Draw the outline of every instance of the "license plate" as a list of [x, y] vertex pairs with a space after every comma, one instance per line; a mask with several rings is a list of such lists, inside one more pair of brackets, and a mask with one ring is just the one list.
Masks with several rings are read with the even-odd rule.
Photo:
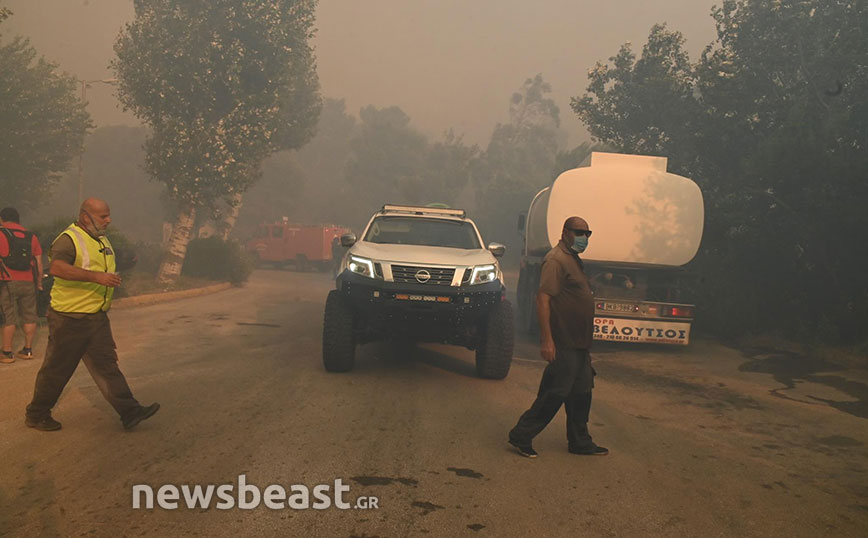
[[614, 303], [603, 303], [603, 311], [624, 312], [634, 312], [635, 310], [634, 305], [630, 304]]

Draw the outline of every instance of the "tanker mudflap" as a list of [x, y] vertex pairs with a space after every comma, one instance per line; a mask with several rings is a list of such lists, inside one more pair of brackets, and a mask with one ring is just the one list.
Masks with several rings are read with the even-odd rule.
[[595, 340], [623, 342], [685, 345], [689, 344], [690, 328], [690, 323], [607, 317], [595, 317], [593, 335]]

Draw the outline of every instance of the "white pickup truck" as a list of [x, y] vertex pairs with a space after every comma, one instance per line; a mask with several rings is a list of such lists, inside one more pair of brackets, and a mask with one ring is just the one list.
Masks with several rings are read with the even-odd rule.
[[435, 207], [387, 205], [373, 215], [359, 238], [352, 233], [341, 236], [341, 244], [348, 248], [336, 280], [336, 289], [329, 293], [325, 309], [323, 333], [323, 360], [326, 370], [333, 372], [348, 371], [354, 366], [356, 345], [377, 340], [395, 340], [417, 342], [437, 342], [463, 346], [476, 351], [476, 370], [481, 377], [499, 379], [506, 377], [511, 363], [513, 347], [513, 316], [510, 303], [506, 300], [503, 276], [498, 259], [505, 251], [504, 245], [492, 243], [485, 247], [479, 231], [463, 210]]

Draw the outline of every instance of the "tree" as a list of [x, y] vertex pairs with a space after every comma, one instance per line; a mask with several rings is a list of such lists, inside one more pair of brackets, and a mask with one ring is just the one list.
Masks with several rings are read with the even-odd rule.
[[418, 188], [422, 181], [428, 143], [426, 136], [410, 126], [410, 118], [397, 106], [380, 109], [370, 105], [359, 110], [360, 122], [356, 137], [351, 142], [351, 155], [346, 167], [344, 195], [357, 202], [357, 207], [351, 212], [350, 223], [362, 223], [372, 211], [385, 203], [399, 203], [412, 204], [423, 203]]
[[[37, 55], [27, 39], [16, 37], [6, 43], [0, 42], [0, 148], [0, 170], [2, 174], [2, 193], [6, 204], [27, 208], [34, 208], [43, 203], [69, 163], [81, 151], [85, 135], [92, 124], [83, 102], [77, 96], [77, 81], [72, 77], [58, 71], [56, 65]], [[13, 14], [7, 8], [0, 8], [0, 23]]]
[[478, 153], [478, 147], [465, 145], [461, 138], [448, 130], [440, 141], [430, 142], [427, 137], [412, 126], [409, 117], [399, 108], [394, 106], [381, 109], [371, 106], [360, 109], [360, 120], [354, 131], [355, 135], [349, 140], [349, 155], [340, 183], [332, 186], [327, 198], [332, 211], [339, 211], [339, 221], [344, 224], [358, 226], [364, 224], [372, 212], [386, 203], [421, 205], [436, 202], [452, 205], [457, 201], [461, 192], [470, 181]]
[[577, 168], [585, 163], [593, 151], [612, 152], [611, 148], [601, 144], [593, 144], [589, 142], [584, 142], [569, 150], [559, 151], [556, 155], [554, 171], [551, 177], [555, 178], [565, 171]]
[[[347, 215], [356, 205], [353, 199], [345, 197], [345, 170], [351, 154], [351, 144], [357, 133], [358, 123], [355, 117], [347, 113], [344, 100], [326, 98], [324, 102], [315, 137], [306, 145], [293, 153], [293, 163], [297, 166], [299, 180], [297, 187], [296, 204], [292, 207], [294, 216], [304, 222], [348, 224]], [[285, 208], [281, 215], [287, 215]]]
[[263, 179], [248, 193], [240, 225], [249, 232], [254, 224], [288, 215], [294, 221], [309, 223], [335, 223], [350, 226], [362, 226], [373, 211], [388, 202], [423, 204], [434, 202], [455, 203], [473, 174], [479, 151], [477, 147], [465, 145], [460, 137], [449, 131], [439, 140], [433, 142], [412, 127], [409, 117], [397, 107], [378, 109], [372, 106], [362, 109], [360, 121], [346, 113], [344, 100], [326, 99], [315, 137], [299, 151], [278, 153], [265, 163]]
[[553, 181], [560, 137], [559, 126], [559, 109], [552, 99], [546, 96], [551, 92], [551, 87], [540, 74], [526, 80], [519, 91], [512, 95], [509, 105], [509, 123], [496, 125], [487, 148], [482, 157], [482, 163], [475, 181], [479, 225], [486, 236], [492, 231], [497, 230], [496, 239], [507, 244], [510, 257], [515, 256], [521, 243], [516, 227], [516, 217], [520, 211], [526, 210], [533, 196], [541, 189]]
[[397, 106], [380, 109], [370, 105], [360, 109], [360, 122], [355, 136], [350, 143], [351, 152], [344, 175], [345, 181], [340, 196], [345, 196], [354, 201], [355, 205], [347, 216], [350, 224], [361, 224], [377, 208], [386, 203], [418, 204], [428, 202], [422, 198], [419, 188], [423, 182], [428, 146], [427, 137], [411, 126], [409, 117]]
[[[89, 192], [97, 192], [110, 204], [112, 211], [112, 228], [116, 228], [132, 239], [158, 244], [162, 241], [162, 222], [165, 210], [161, 195], [164, 185], [148, 181], [148, 177], [141, 165], [144, 158], [143, 145], [148, 135], [148, 129], [141, 126], [108, 126], [95, 128], [86, 138], [82, 164], [87, 172], [87, 183]], [[62, 176], [51, 195], [39, 209], [29, 213], [29, 222], [49, 222], [61, 217], [69, 218], [75, 216], [77, 211], [78, 177], [73, 169]]]
[[463, 189], [471, 183], [473, 178], [478, 174], [480, 152], [478, 146], [474, 145], [469, 146], [464, 144], [462, 137], [454, 134], [453, 130], [449, 130], [443, 135], [443, 139], [429, 144], [421, 181], [416, 187], [419, 198], [426, 203], [437, 202], [453, 205], [457, 203]]
[[680, 32], [667, 30], [666, 25], [658, 24], [653, 27], [640, 57], [636, 58], [629, 43], [623, 45], [616, 56], [610, 58], [611, 66], [598, 62], [588, 75], [589, 83], [586, 94], [571, 99], [571, 107], [595, 139], [605, 142], [627, 153], [668, 155], [675, 163], [684, 166], [690, 163], [689, 155], [695, 154], [696, 141], [692, 140], [702, 116], [699, 105], [694, 96], [695, 74], [687, 53], [683, 50], [684, 38]]
[[639, 61], [624, 46], [611, 67], [598, 65], [590, 74], [587, 93], [573, 100], [573, 108], [597, 139], [630, 151], [668, 155], [671, 168], [698, 181], [706, 198], [706, 231], [695, 267], [705, 282], [698, 288], [709, 325], [729, 335], [766, 330], [780, 330], [832, 340], [862, 338], [861, 329], [868, 321], [868, 285], [860, 275], [868, 257], [868, 214], [864, 210], [868, 197], [864, 173], [868, 160], [868, 107], [862, 97], [868, 89], [868, 38], [864, 31], [868, 8], [864, 3], [833, 0], [786, 2], [771, 0], [728, 0], [713, 10], [718, 36], [693, 66], [681, 50], [680, 34], [656, 25]]
[[[727, 2], [713, 11], [718, 33], [717, 43], [707, 48], [697, 68], [700, 94], [713, 119], [709, 135], [721, 133], [726, 143], [707, 153], [705, 167], [722, 180], [727, 203], [722, 208], [743, 216], [744, 224], [730, 233], [734, 256], [746, 261], [758, 258], [768, 262], [744, 275], [747, 289], [756, 299], [753, 308], [764, 319], [776, 319], [784, 330], [828, 340], [864, 338], [863, 328], [868, 321], [868, 285], [860, 275], [868, 257], [868, 217], [864, 210], [868, 197], [864, 171], [868, 162], [868, 108], [863, 97], [868, 88], [868, 36], [865, 32], [868, 8], [864, 2], [829, 0], [790, 3], [756, 0]], [[733, 155], [738, 155], [737, 166], [732, 166]]]
[[157, 279], [170, 282], [179, 276], [197, 210], [215, 211], [221, 202], [232, 206], [240, 203], [240, 196], [260, 175], [262, 159], [276, 151], [300, 146], [312, 136], [320, 105], [314, 58], [309, 41], [312, 36], [315, 4], [313, 0], [281, 0], [270, 2], [247, 0], [136, 0], [136, 19], [127, 25], [115, 45], [117, 59], [112, 63], [119, 80], [119, 95], [123, 104], [154, 129], [146, 144], [146, 168], [151, 176], [167, 185], [169, 195], [178, 206], [178, 217]]

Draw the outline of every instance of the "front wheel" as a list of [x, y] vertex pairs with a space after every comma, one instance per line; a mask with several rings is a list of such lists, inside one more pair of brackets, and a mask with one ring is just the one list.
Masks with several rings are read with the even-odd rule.
[[354, 316], [351, 308], [338, 290], [331, 290], [328, 295], [325, 308], [323, 327], [323, 363], [326, 370], [330, 372], [345, 372], [350, 370], [354, 367], [355, 351]]
[[502, 379], [506, 377], [510, 369], [513, 351], [514, 330], [513, 323], [513, 313], [511, 305], [508, 301], [500, 301], [489, 313], [487, 318], [482, 325], [483, 333], [478, 347], [476, 351], [476, 370], [478, 375], [483, 378], [494, 379]]

